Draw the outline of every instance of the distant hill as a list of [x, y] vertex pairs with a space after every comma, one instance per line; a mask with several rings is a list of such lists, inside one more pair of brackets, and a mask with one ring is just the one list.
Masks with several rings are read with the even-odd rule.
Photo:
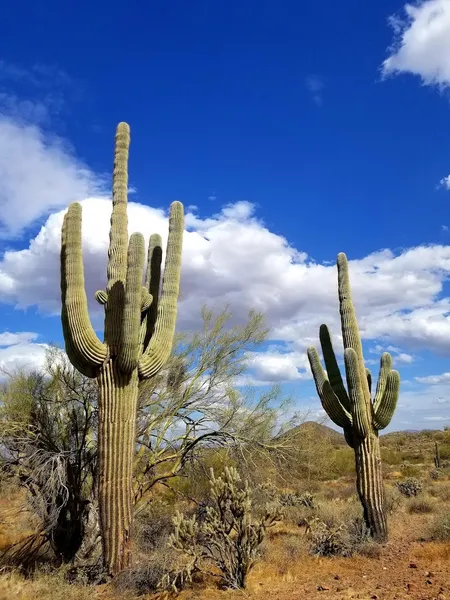
[[317, 438], [318, 441], [325, 439], [330, 442], [334, 446], [341, 446], [346, 445], [344, 435], [325, 425], [314, 421], [307, 421], [291, 429], [289, 433], [296, 435], [307, 435], [311, 437]]

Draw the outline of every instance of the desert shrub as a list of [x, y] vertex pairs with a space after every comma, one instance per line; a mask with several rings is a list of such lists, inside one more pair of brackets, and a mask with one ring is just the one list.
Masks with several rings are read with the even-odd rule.
[[353, 450], [350, 448], [343, 447], [335, 450], [332, 457], [333, 471], [334, 478], [338, 478], [347, 475], [353, 475], [355, 472], [355, 462]]
[[419, 466], [413, 465], [409, 463], [402, 463], [400, 466], [400, 470], [402, 474], [402, 476], [410, 478], [414, 478], [419, 476], [421, 474], [421, 470]]
[[443, 501], [443, 502], [447, 502], [450, 501], [450, 485], [446, 484], [444, 485], [440, 484], [435, 486], [430, 487], [429, 492], [432, 497], [436, 497]]
[[448, 444], [443, 444], [439, 446], [439, 452], [441, 460], [450, 460], [450, 445]]
[[400, 507], [402, 503], [402, 499], [397, 490], [390, 487], [385, 487], [385, 498], [384, 503], [385, 511], [389, 514], [393, 514]]
[[429, 534], [430, 539], [436, 541], [450, 542], [450, 513], [446, 513], [437, 516], [432, 523], [430, 527]]
[[370, 541], [370, 535], [363, 519], [359, 517], [352, 519], [347, 523], [342, 522], [338, 523], [327, 523], [315, 517], [309, 524], [310, 552], [315, 555], [324, 556], [351, 556], [358, 552], [362, 547]]
[[151, 552], [163, 544], [168, 541], [169, 537], [173, 530], [173, 508], [163, 501], [156, 499], [147, 507], [145, 511], [142, 511], [136, 516], [134, 524], [134, 538], [138, 549], [146, 553]]
[[408, 506], [408, 513], [426, 514], [434, 512], [434, 507], [433, 503], [429, 500], [425, 498], [421, 498], [419, 499], [413, 498]]
[[321, 521], [316, 517], [309, 522], [310, 552], [315, 555], [324, 556], [347, 555], [344, 540], [344, 528], [343, 524], [332, 526], [322, 521]]
[[381, 555], [381, 545], [372, 540], [368, 540], [360, 545], [357, 550], [357, 554], [366, 558], [379, 559]]
[[312, 493], [308, 492], [304, 492], [303, 494], [291, 493], [286, 493], [280, 494], [279, 499], [278, 499], [282, 507], [304, 507], [314, 509], [316, 505], [315, 497]]
[[433, 480], [438, 480], [443, 479], [444, 475], [444, 472], [442, 468], [436, 468], [432, 470], [431, 470], [429, 474], [430, 478]]
[[260, 554], [260, 547], [264, 539], [266, 530], [280, 518], [280, 509], [274, 506], [268, 506], [264, 515], [258, 519], [252, 517], [252, 497], [247, 481], [243, 484], [236, 469], [226, 467], [222, 477], [215, 478], [213, 469], [211, 473], [211, 495], [212, 505], [206, 506], [203, 520], [199, 521], [194, 513], [190, 518], [179, 513], [174, 518], [175, 531], [170, 538], [171, 547], [190, 557], [192, 561], [192, 569], [208, 573], [212, 565], [219, 570], [219, 576], [227, 587], [238, 589], [244, 589], [247, 575]]
[[296, 561], [302, 555], [305, 550], [305, 540], [303, 536], [293, 535], [287, 535], [282, 541], [283, 552], [286, 557], [289, 561]]
[[168, 546], [167, 542], [160, 546], [157, 550], [149, 554], [145, 563], [138, 564], [130, 568], [123, 571], [113, 579], [112, 585], [115, 592], [121, 594], [130, 594], [143, 595], [158, 592], [173, 591], [178, 592], [188, 583], [192, 582], [192, 577], [194, 571], [192, 561], [188, 561], [180, 560], [180, 554]]
[[397, 482], [396, 486], [399, 492], [403, 495], [408, 497], [417, 496], [422, 492], [423, 487], [421, 482], [417, 479], [412, 477], [407, 479], [402, 482]]
[[383, 447], [380, 449], [381, 453], [381, 457], [383, 465], [398, 465], [401, 461], [401, 455], [397, 452], [390, 448]]

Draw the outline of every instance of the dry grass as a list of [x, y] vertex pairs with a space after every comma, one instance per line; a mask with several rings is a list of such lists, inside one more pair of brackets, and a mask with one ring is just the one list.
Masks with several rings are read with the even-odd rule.
[[0, 575], [0, 600], [6, 600], [10, 599], [19, 600], [90, 600], [97, 595], [91, 587], [78, 585], [74, 586], [65, 582], [61, 574], [40, 574], [32, 579], [26, 579], [17, 572], [7, 572]]
[[[316, 507], [312, 509], [304, 507], [291, 507], [288, 512], [288, 518], [268, 531], [261, 558], [249, 575], [247, 589], [243, 592], [221, 590], [213, 579], [198, 581], [179, 595], [179, 600], [224, 600], [249, 597], [259, 600], [299, 600], [306, 597], [310, 600], [329, 598], [340, 600], [378, 598], [410, 598], [414, 600], [442, 597], [441, 587], [450, 598], [450, 574], [447, 569], [450, 556], [450, 484], [448, 480], [431, 480], [427, 475], [430, 469], [430, 464], [423, 466], [420, 476], [424, 484], [423, 494], [416, 498], [406, 498], [397, 491], [395, 483], [403, 479], [403, 472], [391, 470], [387, 478], [387, 499], [389, 518], [390, 542], [384, 546], [368, 542], [360, 543], [352, 557], [332, 557], [312, 556], [310, 552], [310, 537], [304, 522], [315, 516], [323, 522], [332, 525], [348, 523], [361, 516], [361, 510], [355, 491], [353, 479], [349, 476], [315, 485]], [[152, 553], [160, 547], [168, 529], [168, 517], [174, 508], [163, 504], [153, 506], [146, 519], [137, 521], [136, 574], [130, 573], [130, 581], [123, 577], [122, 585], [91, 586], [66, 583], [63, 571], [52, 573], [40, 572], [28, 580], [17, 572], [0, 572], [0, 600], [109, 600], [162, 599], [161, 595], [149, 594], [144, 575], [150, 565]], [[23, 499], [11, 488], [0, 496], [0, 548], [7, 543], [18, 540], [30, 531], [31, 524], [28, 516], [17, 511]], [[154, 522], [161, 517], [161, 524]]]

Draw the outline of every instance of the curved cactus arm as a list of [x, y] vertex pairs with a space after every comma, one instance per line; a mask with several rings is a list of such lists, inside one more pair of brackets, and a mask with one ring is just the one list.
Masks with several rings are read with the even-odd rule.
[[354, 448], [355, 444], [354, 443], [354, 438], [352, 428], [344, 428], [344, 437], [347, 444], [352, 448]]
[[162, 248], [162, 240], [160, 234], [152, 234], [149, 241], [147, 263], [145, 282], [145, 286], [151, 296], [152, 300], [147, 312], [142, 323], [141, 336], [143, 347], [147, 348], [154, 331], [156, 323], [159, 299], [161, 278]]
[[321, 364], [316, 348], [309, 347], [307, 353], [311, 369], [314, 379], [317, 391], [323, 407], [330, 419], [337, 425], [344, 428], [351, 428], [352, 420], [350, 413], [344, 408], [326, 376], [325, 372]]
[[367, 403], [365, 401], [357, 355], [353, 348], [347, 348], [344, 352], [344, 358], [347, 376], [347, 381], [350, 399], [352, 407], [353, 427], [355, 433], [361, 438], [365, 438], [369, 432], [370, 427]]
[[151, 294], [150, 294], [145, 286], [142, 286], [141, 295], [141, 311], [142, 313], [146, 313], [151, 305], [153, 300]]
[[84, 271], [82, 253], [82, 239], [81, 235], [82, 223], [82, 209], [80, 204], [74, 203], [69, 206], [63, 222], [61, 242], [61, 280], [62, 318], [63, 330], [66, 348], [69, 358], [80, 372], [89, 377], [95, 377], [97, 369], [103, 364], [107, 356], [107, 348], [98, 338], [90, 322], [87, 300], [84, 284]]
[[99, 290], [97, 291], [96, 291], [94, 296], [97, 302], [101, 305], [105, 305], [107, 302], [108, 296], [105, 290]]
[[400, 376], [397, 370], [391, 370], [387, 377], [383, 395], [377, 406], [374, 410], [373, 423], [375, 428], [379, 430], [385, 428], [390, 422], [394, 413], [398, 399], [400, 386]]
[[139, 233], [135, 233], [131, 236], [128, 250], [127, 269], [122, 327], [121, 344], [118, 355], [118, 366], [124, 372], [129, 374], [136, 368], [138, 363], [140, 346], [139, 339], [139, 333], [141, 322], [142, 294], [142, 274], [144, 265], [145, 245], [143, 236]]
[[127, 272], [128, 236], [127, 201], [128, 189], [128, 173], [127, 169], [130, 141], [130, 130], [128, 124], [121, 122], [116, 128], [113, 179], [113, 191], [109, 249], [108, 250], [107, 280], [106, 293], [110, 300], [105, 307], [105, 339], [114, 355], [118, 353], [121, 345], [121, 321], [124, 305], [124, 291]]
[[349, 412], [351, 410], [349, 397], [345, 388], [335, 354], [332, 343], [331, 335], [327, 326], [324, 324], [320, 326], [319, 335], [323, 355], [328, 378], [332, 388], [344, 408]]
[[380, 361], [380, 366], [379, 373], [376, 390], [373, 403], [374, 407], [374, 411], [376, 411], [382, 399], [386, 387], [387, 379], [389, 374], [392, 370], [392, 356], [386, 352], [381, 355]]
[[372, 387], [372, 375], [370, 369], [369, 370], [366, 366], [365, 371], [368, 384], [369, 392], [371, 395]]
[[174, 337], [177, 312], [177, 304], [179, 293], [184, 223], [184, 214], [183, 205], [179, 202], [173, 202], [170, 207], [169, 224], [169, 231], [161, 297], [159, 301], [155, 328], [152, 336], [139, 361], [139, 373], [141, 378], [148, 378], [154, 376], [161, 368], [170, 356]]

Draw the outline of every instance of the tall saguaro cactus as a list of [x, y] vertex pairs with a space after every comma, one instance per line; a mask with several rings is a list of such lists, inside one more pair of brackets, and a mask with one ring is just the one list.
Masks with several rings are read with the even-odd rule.
[[184, 220], [183, 204], [175, 202], [170, 206], [169, 231], [162, 288], [160, 293], [161, 260], [162, 254], [160, 235], [152, 235], [149, 244], [145, 282], [143, 286], [144, 252], [144, 240], [142, 234], [134, 233], [128, 239], [127, 199], [128, 179], [127, 167], [130, 138], [129, 125], [120, 122], [116, 130], [113, 181], [113, 195], [106, 291], [98, 291], [95, 296], [105, 310], [104, 343], [99, 340], [90, 322], [84, 279], [81, 236], [82, 210], [78, 203], [71, 204], [65, 216], [62, 231], [61, 266], [62, 322], [67, 354], [75, 367], [86, 376], [97, 379], [99, 390], [99, 497], [100, 521], [105, 565], [112, 576], [131, 563], [130, 534], [133, 509], [132, 470], [135, 447], [136, 413], [139, 381], [155, 376], [170, 356], [174, 336], [179, 288]]
[[318, 393], [324, 409], [335, 424], [343, 428], [346, 441], [354, 450], [358, 493], [363, 507], [365, 521], [373, 537], [379, 541], [385, 541], [387, 537], [387, 524], [384, 506], [384, 492], [378, 432], [389, 424], [393, 415], [399, 394], [400, 380], [399, 372], [392, 370], [392, 360], [389, 353], [383, 353], [381, 358], [379, 376], [375, 393], [372, 399], [372, 380], [370, 372], [365, 366], [360, 335], [351, 295], [347, 257], [343, 252], [337, 256], [338, 286], [347, 388], [346, 390], [333, 348], [330, 334], [327, 325], [320, 326], [320, 339], [326, 371], [322, 367], [317, 350], [313, 347], [308, 348], [308, 357]]

